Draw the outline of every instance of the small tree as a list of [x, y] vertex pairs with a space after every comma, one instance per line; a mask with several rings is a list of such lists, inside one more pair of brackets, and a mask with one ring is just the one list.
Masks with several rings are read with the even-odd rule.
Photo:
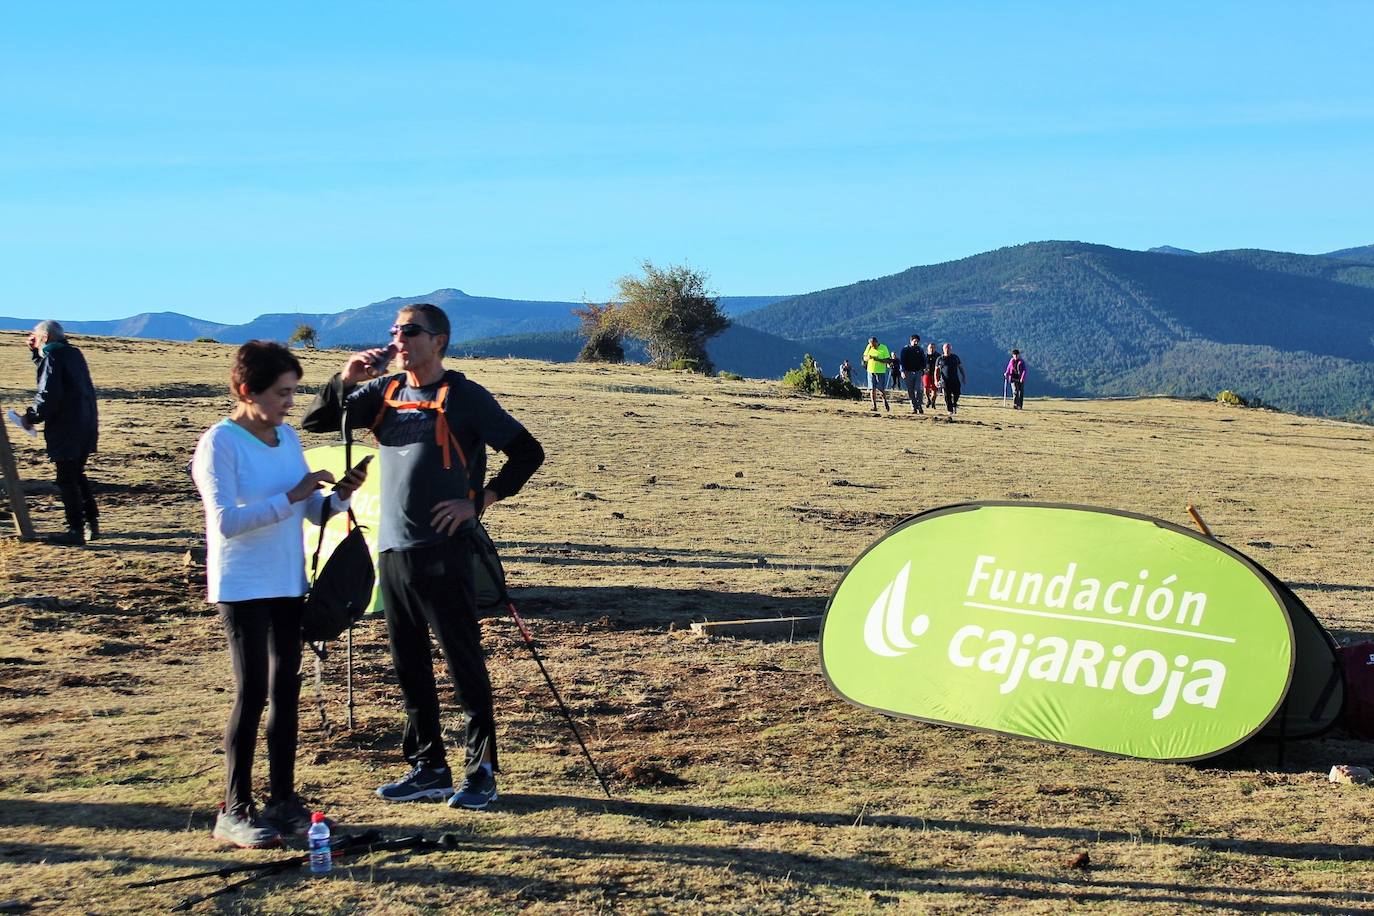
[[786, 371], [782, 382], [782, 386], [807, 394], [826, 397], [852, 399], [862, 399], [862, 392], [850, 382], [841, 378], [832, 378], [825, 376], [811, 355], [806, 354], [800, 367]]
[[288, 342], [294, 344], [299, 344], [310, 349], [314, 349], [317, 344], [317, 332], [313, 327], [305, 323], [300, 323], [293, 332], [290, 337]]
[[644, 341], [650, 358], [656, 365], [665, 366], [681, 360], [693, 360], [697, 371], [709, 374], [713, 368], [705, 348], [706, 342], [729, 326], [730, 322], [719, 310], [717, 297], [706, 289], [707, 275], [683, 265], [674, 265], [660, 270], [647, 260], [641, 263], [643, 277], [626, 275], [618, 281], [620, 315], [628, 334]]
[[623, 339], [625, 331], [618, 308], [614, 302], [601, 305], [588, 302], [583, 307], [571, 310], [582, 321], [578, 332], [586, 340], [577, 357], [578, 361], [620, 363], [624, 361]]

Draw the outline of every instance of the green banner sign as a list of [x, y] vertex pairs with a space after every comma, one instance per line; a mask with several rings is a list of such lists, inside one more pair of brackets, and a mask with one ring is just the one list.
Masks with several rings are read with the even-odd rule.
[[1197, 760], [1237, 746], [1265, 726], [1285, 697], [1294, 666], [1294, 632], [1282, 598], [1263, 571], [1238, 552], [1183, 528], [1148, 517], [1085, 507], [1013, 503], [978, 503], [933, 510], [906, 521], [868, 548], [844, 576], [827, 607], [821, 634], [821, 659], [827, 680], [842, 697], [860, 706], [906, 717], [1153, 760]]
[[[350, 448], [354, 466], [365, 456], [372, 455], [374, 460], [369, 464], [367, 481], [352, 496], [351, 506], [359, 524], [366, 528], [366, 538], [375, 568], [377, 561], [377, 536], [381, 507], [381, 462], [377, 460], [377, 449], [354, 445]], [[346, 474], [344, 445], [314, 447], [303, 452], [310, 470], [328, 470], [341, 480]], [[341, 513], [331, 518], [326, 527], [320, 561], [320, 569], [346, 534], [347, 514]], [[319, 534], [319, 528], [308, 519], [304, 524], [305, 557], [307, 577]], [[374, 589], [372, 601], [366, 613], [379, 613], [382, 608], [379, 583]]]

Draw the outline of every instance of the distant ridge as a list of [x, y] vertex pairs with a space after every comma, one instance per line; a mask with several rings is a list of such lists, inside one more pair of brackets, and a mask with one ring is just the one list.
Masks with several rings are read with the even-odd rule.
[[[384, 343], [397, 310], [402, 306], [426, 301], [442, 307], [451, 319], [453, 343], [495, 336], [569, 330], [579, 323], [571, 311], [583, 304], [578, 302], [519, 300], [471, 296], [458, 289], [447, 288], [416, 296], [390, 298], [358, 308], [334, 313], [267, 313], [241, 325], [230, 325], [199, 320], [179, 313], [147, 313], [110, 321], [63, 321], [65, 329], [74, 334], [189, 340], [207, 336], [224, 343], [241, 343], [251, 339], [287, 340], [302, 322], [316, 329], [320, 346]], [[741, 315], [785, 298], [780, 296], [721, 297], [721, 306], [727, 315]], [[32, 328], [40, 318], [0, 317], [0, 330], [26, 330]]]
[[[951, 341], [966, 363], [970, 393], [996, 394], [1010, 347], [1022, 348], [1031, 369], [1030, 393], [1094, 397], [1156, 394], [1211, 397], [1226, 388], [1290, 411], [1374, 423], [1374, 245], [1312, 255], [1251, 249], [1194, 252], [1169, 245], [1138, 252], [1077, 241], [1044, 241], [1015, 246], [791, 297], [723, 297], [720, 304], [736, 325], [710, 345], [717, 366], [751, 377], [777, 377], [809, 351], [832, 376], [846, 357], [861, 376], [860, 352], [869, 335], [897, 347], [914, 331], [928, 341]], [[330, 314], [294, 313], [266, 314], [240, 325], [215, 324], [175, 313], [144, 314], [116, 321], [67, 322], [72, 333], [184, 339], [205, 336], [232, 344], [255, 337], [285, 340], [301, 322], [314, 326], [324, 347], [381, 344], [398, 307], [427, 300], [443, 306], [453, 320], [455, 353], [570, 360], [577, 351], [575, 303], [474, 297], [457, 288], [443, 288], [421, 296], [397, 297]], [[0, 328], [28, 329], [35, 320], [0, 318]]]
[[1344, 249], [1327, 253], [1322, 257], [1365, 263], [1374, 264], [1374, 244], [1364, 246]]

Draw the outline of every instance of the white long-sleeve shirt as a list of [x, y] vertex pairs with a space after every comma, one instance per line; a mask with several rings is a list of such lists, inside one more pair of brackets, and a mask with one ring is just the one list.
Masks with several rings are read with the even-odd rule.
[[318, 523], [324, 499], [332, 499], [331, 512], [346, 507], [348, 503], [317, 491], [301, 502], [291, 503], [287, 494], [309, 471], [297, 433], [288, 425], [277, 426], [278, 446], [271, 447], [231, 420], [225, 419], [206, 431], [196, 445], [191, 471], [205, 509], [207, 540], [207, 600], [213, 603], [305, 595], [308, 586], [304, 564], [303, 518]]

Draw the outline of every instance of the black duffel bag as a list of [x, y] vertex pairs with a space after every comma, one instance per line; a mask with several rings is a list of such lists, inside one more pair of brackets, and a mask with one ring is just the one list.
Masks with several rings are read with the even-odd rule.
[[348, 510], [349, 530], [344, 539], [337, 545], [322, 569], [318, 569], [328, 511], [329, 499], [322, 502], [319, 540], [312, 560], [311, 571], [312, 580], [303, 615], [302, 636], [306, 642], [326, 642], [337, 638], [362, 617], [371, 602], [375, 581], [375, 571], [363, 530], [352, 511]]

